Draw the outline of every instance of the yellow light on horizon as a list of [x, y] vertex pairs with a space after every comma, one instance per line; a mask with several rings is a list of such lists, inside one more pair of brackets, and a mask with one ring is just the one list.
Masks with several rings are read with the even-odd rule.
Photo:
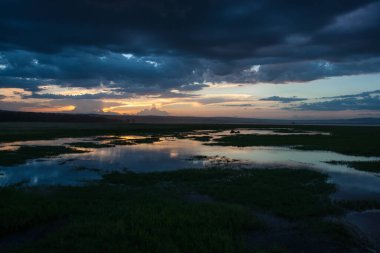
[[76, 106], [72, 105], [66, 105], [68, 106], [54, 107], [43, 107], [39, 108], [31, 107], [25, 107], [21, 108], [22, 111], [37, 112], [65, 112], [74, 111], [76, 108]]

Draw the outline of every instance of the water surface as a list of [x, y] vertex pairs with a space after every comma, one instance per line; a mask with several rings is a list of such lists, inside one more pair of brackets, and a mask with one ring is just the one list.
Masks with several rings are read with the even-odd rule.
[[[306, 167], [330, 174], [329, 180], [338, 185], [339, 190], [333, 197], [338, 198], [361, 198], [366, 195], [380, 198], [380, 179], [379, 174], [356, 170], [345, 165], [325, 163], [332, 160], [337, 161], [364, 161], [379, 160], [379, 157], [370, 157], [350, 156], [328, 151], [312, 151], [296, 150], [289, 147], [247, 147], [213, 146], [201, 141], [193, 140], [194, 137], [209, 136], [215, 138], [225, 135], [231, 135], [230, 131], [196, 131], [187, 134], [186, 138], [162, 137], [159, 142], [130, 145], [117, 145], [113, 147], [95, 148], [80, 148], [87, 153], [67, 154], [51, 158], [29, 160], [24, 164], [14, 166], [0, 167], [0, 186], [10, 185], [22, 182], [29, 185], [41, 185], [50, 184], [71, 185], [80, 184], [86, 181], [100, 179], [102, 174], [112, 171], [128, 170], [138, 172], [166, 171], [190, 168], [199, 168], [219, 166], [254, 168], [262, 169], [284, 167], [297, 169]], [[81, 138], [64, 138], [52, 140], [23, 141], [0, 144], [0, 150], [16, 150], [21, 146], [56, 146], [63, 145], [70, 146], [70, 143], [83, 142], [95, 142], [105, 144], [113, 136]], [[280, 135], [303, 134], [328, 134], [319, 132], [293, 132], [284, 127], [283, 131], [267, 129], [236, 129], [242, 134], [267, 134]], [[123, 140], [131, 140], [145, 138], [144, 136], [125, 135], [116, 137]], [[206, 156], [210, 159], [195, 159], [195, 157]]]

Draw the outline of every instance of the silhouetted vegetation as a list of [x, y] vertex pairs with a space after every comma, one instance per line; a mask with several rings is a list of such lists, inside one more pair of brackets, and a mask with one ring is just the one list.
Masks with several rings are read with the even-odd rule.
[[240, 147], [251, 146], [289, 146], [296, 149], [305, 150], [321, 150], [332, 151], [340, 153], [352, 155], [375, 156], [380, 156], [380, 127], [366, 127], [330, 126], [314, 126], [302, 127], [300, 126], [295, 129], [316, 130], [330, 133], [330, 135], [263, 135], [245, 134], [226, 136], [217, 139], [213, 145], [238, 146]]
[[86, 122], [90, 123], [99, 122], [118, 122], [122, 121], [121, 118], [112, 118], [97, 114], [78, 114], [56, 113], [44, 113], [30, 112], [26, 112], [6, 111], [0, 110], [0, 122]]
[[[330, 202], [328, 195], [334, 190], [334, 186], [325, 182], [326, 176], [319, 173], [305, 170], [223, 170], [217, 169], [195, 170], [139, 174], [129, 172], [106, 175], [103, 181], [82, 187], [57, 187], [21, 189], [10, 188], [0, 189], [0, 216], [0, 247], [4, 236], [17, 236], [37, 226], [61, 221], [61, 225], [39, 239], [8, 248], [8, 252], [166, 252], [248, 252], [262, 250], [258, 252], [276, 252], [276, 249], [287, 249], [273, 240], [270, 247], [252, 248], [246, 240], [248, 235], [269, 229], [268, 224], [254, 216], [255, 210], [263, 210], [284, 217], [294, 223], [293, 228], [312, 239], [312, 245], [306, 245], [323, 251], [325, 246], [321, 246], [327, 240], [329, 248], [345, 251], [353, 247], [360, 248], [359, 242], [350, 231], [338, 223], [321, 221], [324, 216], [338, 215], [340, 211]], [[205, 201], [188, 197], [197, 194], [210, 197]]]
[[103, 143], [91, 142], [77, 142], [73, 143], [68, 144], [73, 147], [86, 148], [100, 148], [109, 147], [113, 147], [114, 145], [107, 144]]
[[376, 200], [359, 200], [351, 201], [347, 200], [343, 200], [341, 201], [337, 201], [336, 204], [346, 209], [351, 210], [358, 211], [362, 211], [374, 209], [380, 209], [380, 202]]

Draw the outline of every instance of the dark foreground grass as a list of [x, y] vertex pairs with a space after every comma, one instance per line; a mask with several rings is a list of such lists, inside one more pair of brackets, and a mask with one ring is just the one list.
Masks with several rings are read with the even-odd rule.
[[[1, 228], [2, 235], [30, 226], [47, 222], [44, 216], [67, 220], [67, 224], [50, 236], [39, 241], [8, 251], [13, 252], [153, 252], [246, 252], [242, 239], [245, 233], [262, 228], [247, 209], [233, 205], [209, 203], [191, 203], [163, 193], [157, 194], [150, 191], [144, 191], [112, 186], [90, 186], [81, 188], [60, 188], [39, 202], [21, 201], [26, 198], [22, 196], [17, 197], [18, 202], [8, 203], [3, 209], [1, 218], [7, 218]], [[26, 211], [13, 213], [8, 207], [13, 204], [13, 209]], [[41, 208], [46, 206], [53, 206], [53, 208]], [[30, 214], [23, 216], [30, 209]], [[13, 194], [24, 194], [17, 191]]]
[[[62, 221], [64, 225], [36, 241], [31, 241], [13, 248], [7, 248], [6, 252], [149, 252], [253, 252], [246, 241], [247, 235], [254, 233], [258, 234], [270, 228], [254, 216], [255, 211], [267, 212], [286, 219], [295, 224], [300, 233], [312, 238], [315, 245], [307, 246], [318, 250], [318, 240], [327, 241], [329, 247], [345, 252], [360, 246], [354, 236], [342, 226], [331, 222], [327, 224], [323, 221], [324, 217], [339, 214], [342, 210], [330, 202], [328, 195], [335, 190], [333, 185], [326, 183], [326, 177], [320, 173], [304, 170], [277, 169], [273, 170], [231, 170], [213, 169], [197, 170], [190, 169], [181, 171], [139, 174], [131, 173], [114, 173], [105, 176], [103, 181], [82, 187], [55, 187], [22, 189], [10, 188], [0, 189], [0, 249], [2, 244], [1, 238], [18, 235], [29, 229], [39, 225]], [[261, 252], [271, 252], [276, 242], [272, 242], [268, 248], [253, 248]]]
[[317, 172], [306, 170], [278, 169], [268, 170], [235, 170], [213, 169], [202, 170], [201, 169], [181, 170], [173, 172], [161, 172], [144, 174], [128, 173], [116, 173], [105, 175], [104, 181], [114, 184], [120, 184], [132, 186], [153, 185], [165, 183], [177, 186], [173, 189], [195, 192], [211, 197], [219, 201], [242, 205], [271, 212], [279, 216], [290, 219], [299, 219], [315, 217], [322, 217], [326, 215], [339, 214], [339, 210], [330, 201], [328, 197], [335, 189], [334, 185], [325, 183], [326, 176]]
[[42, 195], [21, 190], [17, 190], [14, 188], [0, 188], [0, 237], [32, 227], [38, 224], [48, 223], [62, 216], [61, 211], [57, 203]]
[[380, 173], [380, 161], [330, 161], [327, 163], [333, 164], [337, 164], [337, 165], [341, 164], [342, 165], [346, 165], [355, 169], [358, 170], [371, 172]]
[[294, 148], [302, 150], [319, 150], [334, 151], [340, 153], [351, 155], [376, 156], [380, 156], [380, 127], [355, 127], [333, 126], [329, 127], [325, 126], [323, 127], [298, 127], [297, 130], [315, 130], [329, 132], [331, 135], [262, 135], [244, 134], [225, 136], [217, 139], [213, 145], [238, 146], [240, 147], [253, 146], [291, 146]]
[[375, 209], [380, 209], [380, 202], [376, 200], [370, 200], [361, 200], [351, 201], [347, 200], [337, 201], [336, 204], [346, 209], [356, 211], [363, 211]]

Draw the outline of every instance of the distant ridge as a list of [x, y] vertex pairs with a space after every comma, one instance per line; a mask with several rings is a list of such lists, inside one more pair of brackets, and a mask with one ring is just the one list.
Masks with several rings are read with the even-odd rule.
[[91, 114], [80, 114], [58, 113], [44, 113], [26, 112], [8, 111], [0, 110], [0, 122], [105, 122], [121, 122], [128, 123], [151, 124], [281, 124], [324, 125], [380, 125], [380, 118], [365, 118], [343, 119], [313, 120], [303, 120], [269, 119], [245, 118], [229, 117], [198, 117], [176, 116], [149, 116], [127, 115], [113, 115]]
[[46, 113], [28, 112], [8, 111], [0, 110], [0, 122], [110, 122], [121, 121], [121, 119], [114, 119], [102, 116], [103, 115], [89, 114], [78, 114], [56, 113]]
[[293, 124], [312, 125], [380, 125], [380, 118], [365, 118], [343, 119], [314, 120], [301, 120], [279, 119], [266, 119], [248, 118], [226, 117], [192, 117], [170, 116], [107, 116], [110, 117], [122, 117], [129, 122], [151, 124], [155, 123], [158, 124], [284, 124], [289, 125]]

